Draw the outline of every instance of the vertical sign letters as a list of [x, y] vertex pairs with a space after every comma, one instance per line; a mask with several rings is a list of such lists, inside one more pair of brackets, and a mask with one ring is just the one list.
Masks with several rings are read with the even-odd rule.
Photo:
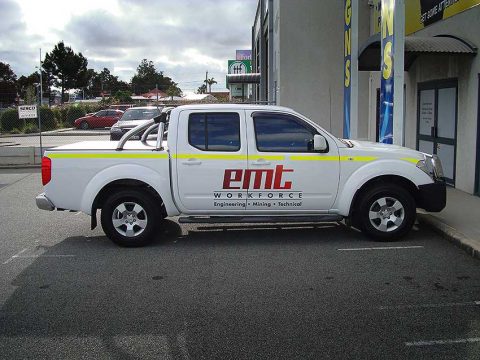
[[350, 125], [351, 103], [351, 29], [352, 11], [352, 7], [351, 0], [345, 0], [344, 7], [344, 115], [343, 138], [350, 138]]
[[379, 141], [383, 143], [393, 144], [393, 131], [394, 91], [394, 22], [395, 0], [381, 0], [381, 85], [380, 108]]

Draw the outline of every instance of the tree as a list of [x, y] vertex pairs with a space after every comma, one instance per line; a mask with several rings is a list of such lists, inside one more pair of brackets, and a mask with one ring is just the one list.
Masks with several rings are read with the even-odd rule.
[[16, 85], [17, 77], [11, 68], [9, 64], [0, 62], [0, 108], [4, 105], [10, 105], [14, 103], [17, 97], [17, 90]]
[[[17, 91], [20, 97], [24, 99], [26, 98], [27, 89], [31, 88], [29, 87], [37, 88], [40, 80], [39, 73], [34, 71], [33, 73], [27, 76], [21, 76], [17, 81]], [[49, 81], [48, 74], [44, 71], [42, 71], [42, 88], [43, 96], [47, 95], [48, 97], [50, 94], [50, 90], [51, 84]], [[34, 91], [38, 93], [38, 89]]]
[[146, 59], [143, 59], [137, 68], [137, 73], [133, 76], [131, 81], [132, 87], [134, 92], [138, 94], [145, 93], [154, 88], [158, 85], [158, 90], [166, 91], [170, 86], [174, 84], [171, 78], [164, 76], [162, 71], [157, 71], [155, 67], [153, 62]]
[[87, 80], [86, 85], [84, 89], [86, 97], [96, 97], [106, 93], [109, 94], [115, 94], [119, 91], [126, 91], [130, 92], [131, 88], [129, 84], [123, 81], [118, 80], [118, 76], [113, 76], [108, 68], [104, 68], [99, 74], [92, 69], [88, 69], [86, 73]]
[[119, 102], [122, 103], [128, 103], [132, 102], [131, 93], [130, 91], [126, 90], [118, 90], [115, 94], [114, 98]]
[[88, 60], [80, 53], [75, 53], [71, 47], [65, 46], [64, 42], [60, 41], [51, 52], [45, 55], [45, 59], [43, 63], [43, 67], [47, 73], [53, 77], [53, 85], [61, 88], [62, 103], [64, 99], [65, 90], [67, 90], [84, 87], [87, 83], [87, 70]]
[[173, 82], [172, 83], [166, 91], [167, 95], [172, 97], [172, 101], [174, 96], [182, 96], [182, 90], [179, 88], [177, 83]]
[[202, 84], [197, 90], [197, 92], [196, 90], [197, 94], [205, 94], [207, 91], [207, 86], [206, 84]]
[[218, 83], [217, 82], [214, 78], [213, 78], [209, 78], [211, 79], [208, 79], [204, 81], [208, 87], [209, 91], [207, 92], [211, 93], [211, 86]]

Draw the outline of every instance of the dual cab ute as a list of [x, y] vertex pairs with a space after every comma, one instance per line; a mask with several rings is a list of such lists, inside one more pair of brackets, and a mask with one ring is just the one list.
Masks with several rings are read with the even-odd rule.
[[[233, 105], [192, 105], [164, 109], [158, 117], [129, 131], [118, 143], [109, 141], [82, 142], [47, 150], [42, 161], [42, 180], [45, 191], [35, 199], [40, 209], [81, 211], [91, 216], [93, 230], [97, 221], [96, 212], [101, 209], [101, 224], [107, 236], [118, 245], [139, 246], [147, 244], [160, 231], [164, 217], [179, 216], [179, 222], [199, 223], [340, 221], [344, 219], [374, 239], [387, 241], [400, 238], [410, 230], [415, 220], [417, 207], [432, 211], [442, 211], [446, 202], [446, 192], [441, 165], [437, 157], [398, 146], [338, 139], [310, 120], [290, 109], [279, 106]], [[126, 141], [141, 133], [140, 141]], [[156, 134], [156, 141], [148, 141], [152, 134]]]

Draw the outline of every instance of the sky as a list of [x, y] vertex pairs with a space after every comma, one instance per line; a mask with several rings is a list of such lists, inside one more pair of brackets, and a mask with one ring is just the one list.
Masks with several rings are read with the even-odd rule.
[[209, 70], [209, 78], [214, 77], [218, 82], [211, 90], [225, 89], [225, 77], [228, 59], [235, 59], [235, 49], [251, 49], [251, 32], [258, 0], [78, 0], [0, 0], [0, 61], [9, 63], [17, 76], [28, 75], [37, 70], [40, 47], [43, 54], [52, 50], [55, 44], [62, 40], [76, 52], [81, 52], [88, 60], [88, 67], [99, 71], [106, 67], [116, 76], [125, 81], [129, 82], [142, 58], [153, 61], [157, 69], [177, 82], [184, 92], [194, 92], [205, 78], [205, 72]]

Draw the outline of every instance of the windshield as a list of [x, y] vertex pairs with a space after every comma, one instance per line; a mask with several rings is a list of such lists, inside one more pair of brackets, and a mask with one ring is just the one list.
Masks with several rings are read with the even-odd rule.
[[121, 121], [143, 120], [146, 120], [151, 119], [161, 114], [159, 109], [129, 109], [125, 111], [120, 120]]

